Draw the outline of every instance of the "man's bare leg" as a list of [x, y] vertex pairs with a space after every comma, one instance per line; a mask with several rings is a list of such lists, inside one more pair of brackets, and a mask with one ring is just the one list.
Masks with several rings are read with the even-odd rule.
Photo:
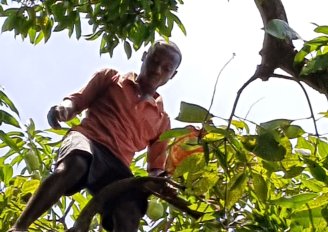
[[18, 219], [11, 231], [22, 231], [27, 230], [29, 226], [54, 204], [58, 201], [60, 197], [64, 195], [67, 191], [70, 188], [80, 181], [83, 176], [88, 172], [89, 166], [88, 162], [87, 157], [76, 154], [75, 155], [71, 155], [66, 158], [59, 164], [54, 173], [44, 180], [44, 181], [39, 187], [37, 191], [29, 201], [25, 209], [22, 214]]

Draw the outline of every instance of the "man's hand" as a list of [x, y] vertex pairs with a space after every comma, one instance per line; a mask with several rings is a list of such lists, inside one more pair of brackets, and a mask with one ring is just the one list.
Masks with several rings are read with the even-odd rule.
[[75, 116], [73, 103], [72, 102], [71, 100], [66, 99], [59, 105], [51, 107], [49, 111], [47, 116], [48, 122], [51, 127], [55, 129], [60, 129], [61, 127], [62, 126], [58, 123], [61, 121], [67, 121], [71, 119]]
[[154, 177], [166, 177], [167, 175], [167, 174], [164, 170], [155, 168], [156, 169], [152, 169], [148, 172], [149, 176]]

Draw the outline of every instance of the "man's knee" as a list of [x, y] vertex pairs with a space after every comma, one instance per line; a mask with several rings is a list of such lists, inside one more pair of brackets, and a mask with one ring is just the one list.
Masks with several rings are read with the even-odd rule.
[[91, 157], [89, 156], [91, 155], [86, 152], [80, 151], [73, 151], [75, 152], [71, 154], [60, 161], [60, 162], [55, 169], [56, 174], [57, 173], [72, 173], [78, 175], [79, 173], [83, 173], [88, 171]]
[[58, 182], [62, 183], [63, 187], [65, 190], [65, 195], [71, 195], [79, 191], [85, 187], [87, 177], [89, 170], [90, 157], [89, 157], [84, 154], [72, 154], [64, 158], [57, 166], [53, 174], [52, 178], [56, 178]]

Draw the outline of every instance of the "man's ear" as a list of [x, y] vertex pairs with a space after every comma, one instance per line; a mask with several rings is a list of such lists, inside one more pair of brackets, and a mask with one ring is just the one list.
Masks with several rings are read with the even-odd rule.
[[172, 75], [170, 79], [174, 79], [173, 78], [177, 73], [179, 71], [176, 70]]
[[145, 60], [148, 53], [145, 51], [142, 56], [141, 61], [144, 61]]

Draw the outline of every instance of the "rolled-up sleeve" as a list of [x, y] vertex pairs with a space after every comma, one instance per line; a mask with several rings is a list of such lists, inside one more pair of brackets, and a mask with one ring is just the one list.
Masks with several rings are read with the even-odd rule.
[[160, 140], [160, 135], [166, 131], [170, 129], [170, 121], [168, 117], [165, 117], [165, 120], [163, 120], [162, 129], [161, 127], [160, 133], [157, 139], [148, 146], [147, 155], [147, 165], [148, 163], [147, 170], [149, 171], [153, 169], [159, 169], [164, 170], [167, 157], [167, 153], [168, 141], [166, 140]]
[[113, 69], [103, 69], [94, 74], [91, 79], [86, 86], [76, 93], [74, 93], [64, 98], [65, 99], [69, 99], [73, 102], [75, 109], [76, 113], [79, 113], [90, 106], [90, 105], [99, 95], [100, 94], [107, 90], [110, 84], [113, 83], [113, 78], [117, 73], [117, 71]]

